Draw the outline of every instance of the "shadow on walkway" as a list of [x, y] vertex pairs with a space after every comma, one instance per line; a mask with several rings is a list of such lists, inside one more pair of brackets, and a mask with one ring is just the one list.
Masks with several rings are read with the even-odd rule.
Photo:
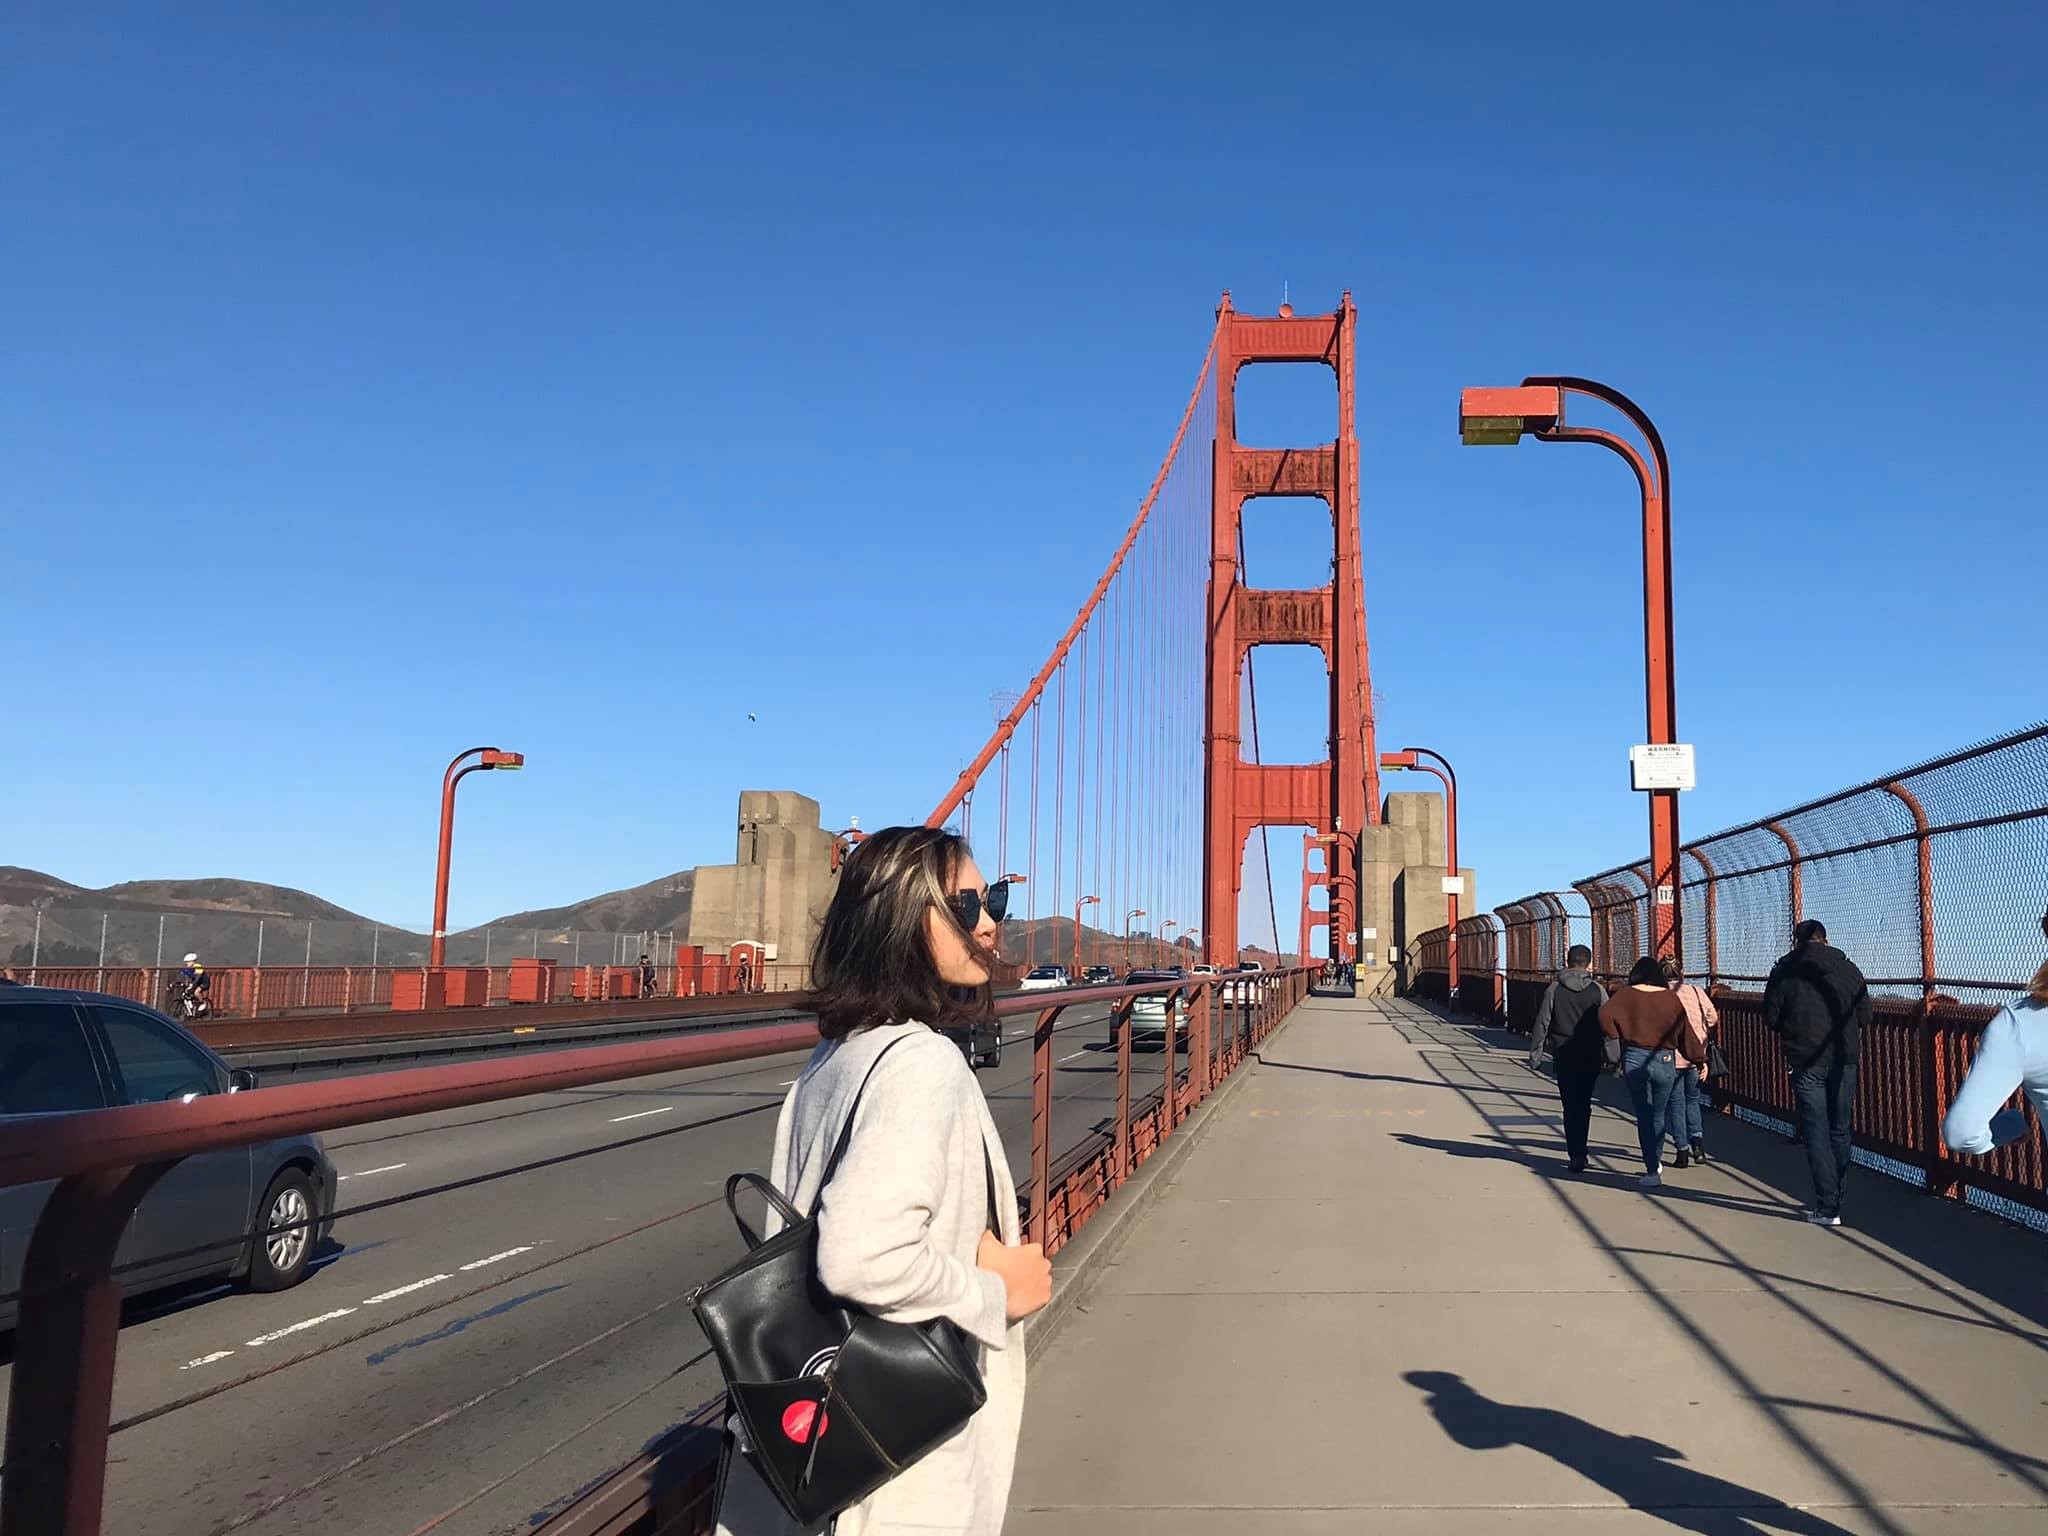
[[1577, 1472], [1627, 1505], [1677, 1528], [1710, 1536], [1750, 1536], [1778, 1530], [1808, 1536], [1852, 1536], [1842, 1526], [1753, 1489], [1683, 1465], [1684, 1453], [1647, 1437], [1620, 1434], [1554, 1409], [1502, 1403], [1483, 1395], [1454, 1372], [1410, 1371], [1402, 1379], [1428, 1394], [1425, 1403], [1450, 1440], [1467, 1450], [1490, 1450], [1521, 1444]]
[[[1427, 1137], [1409, 1133], [1394, 1133], [1392, 1138], [1405, 1144], [1459, 1158], [1503, 1161], [1524, 1168], [1537, 1175], [1565, 1180], [1578, 1185], [1635, 1190], [1640, 1166], [1631, 1165], [1623, 1172], [1592, 1170], [1573, 1176], [1563, 1156], [1547, 1157], [1501, 1144]], [[1669, 1168], [1654, 1198], [1759, 1214], [1787, 1221], [1803, 1221], [1801, 1209], [1780, 1200], [1735, 1198], [1683, 1187], [1685, 1175]]]
[[1356, 1081], [1386, 1083], [1435, 1089], [1441, 1089], [1452, 1086], [1444, 1081], [1415, 1078], [1406, 1076], [1368, 1073], [1292, 1062], [1270, 1060], [1261, 1053], [1253, 1052], [1253, 1058], [1262, 1068], [1329, 1075]]

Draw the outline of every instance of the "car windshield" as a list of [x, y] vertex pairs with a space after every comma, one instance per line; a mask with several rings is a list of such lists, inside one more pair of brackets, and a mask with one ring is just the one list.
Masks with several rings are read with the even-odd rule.
[[1028, 973], [1026, 979], [1057, 979], [1063, 974], [1058, 967], [1038, 967]]

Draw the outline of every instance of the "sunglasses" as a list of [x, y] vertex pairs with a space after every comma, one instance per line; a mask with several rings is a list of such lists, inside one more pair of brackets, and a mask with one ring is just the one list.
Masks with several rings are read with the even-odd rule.
[[1006, 917], [1009, 893], [1009, 881], [1003, 880], [989, 884], [985, 895], [972, 889], [957, 891], [948, 896], [947, 901], [951, 910], [964, 928], [971, 933], [977, 928], [984, 910], [992, 921], [1000, 924]]

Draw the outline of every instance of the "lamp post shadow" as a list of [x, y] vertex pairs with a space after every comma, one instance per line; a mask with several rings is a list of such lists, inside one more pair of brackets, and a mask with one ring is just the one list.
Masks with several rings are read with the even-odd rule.
[[1451, 1441], [1473, 1451], [1521, 1445], [1546, 1456], [1605, 1489], [1624, 1505], [1701, 1536], [1751, 1536], [1776, 1531], [1805, 1536], [1853, 1536], [1844, 1528], [1820, 1516], [1743, 1485], [1685, 1466], [1683, 1452], [1645, 1436], [1619, 1434], [1557, 1409], [1497, 1402], [1472, 1387], [1458, 1373], [1410, 1370], [1402, 1379], [1426, 1393], [1426, 1405]]

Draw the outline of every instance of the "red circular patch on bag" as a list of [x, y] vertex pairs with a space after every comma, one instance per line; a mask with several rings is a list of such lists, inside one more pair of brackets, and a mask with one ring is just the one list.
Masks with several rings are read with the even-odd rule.
[[829, 1427], [829, 1415], [820, 1414], [820, 1404], [809, 1400], [799, 1400], [788, 1405], [781, 1415], [781, 1427], [786, 1437], [796, 1444], [808, 1445], [812, 1438], [812, 1424], [817, 1423], [816, 1435], [821, 1438]]

